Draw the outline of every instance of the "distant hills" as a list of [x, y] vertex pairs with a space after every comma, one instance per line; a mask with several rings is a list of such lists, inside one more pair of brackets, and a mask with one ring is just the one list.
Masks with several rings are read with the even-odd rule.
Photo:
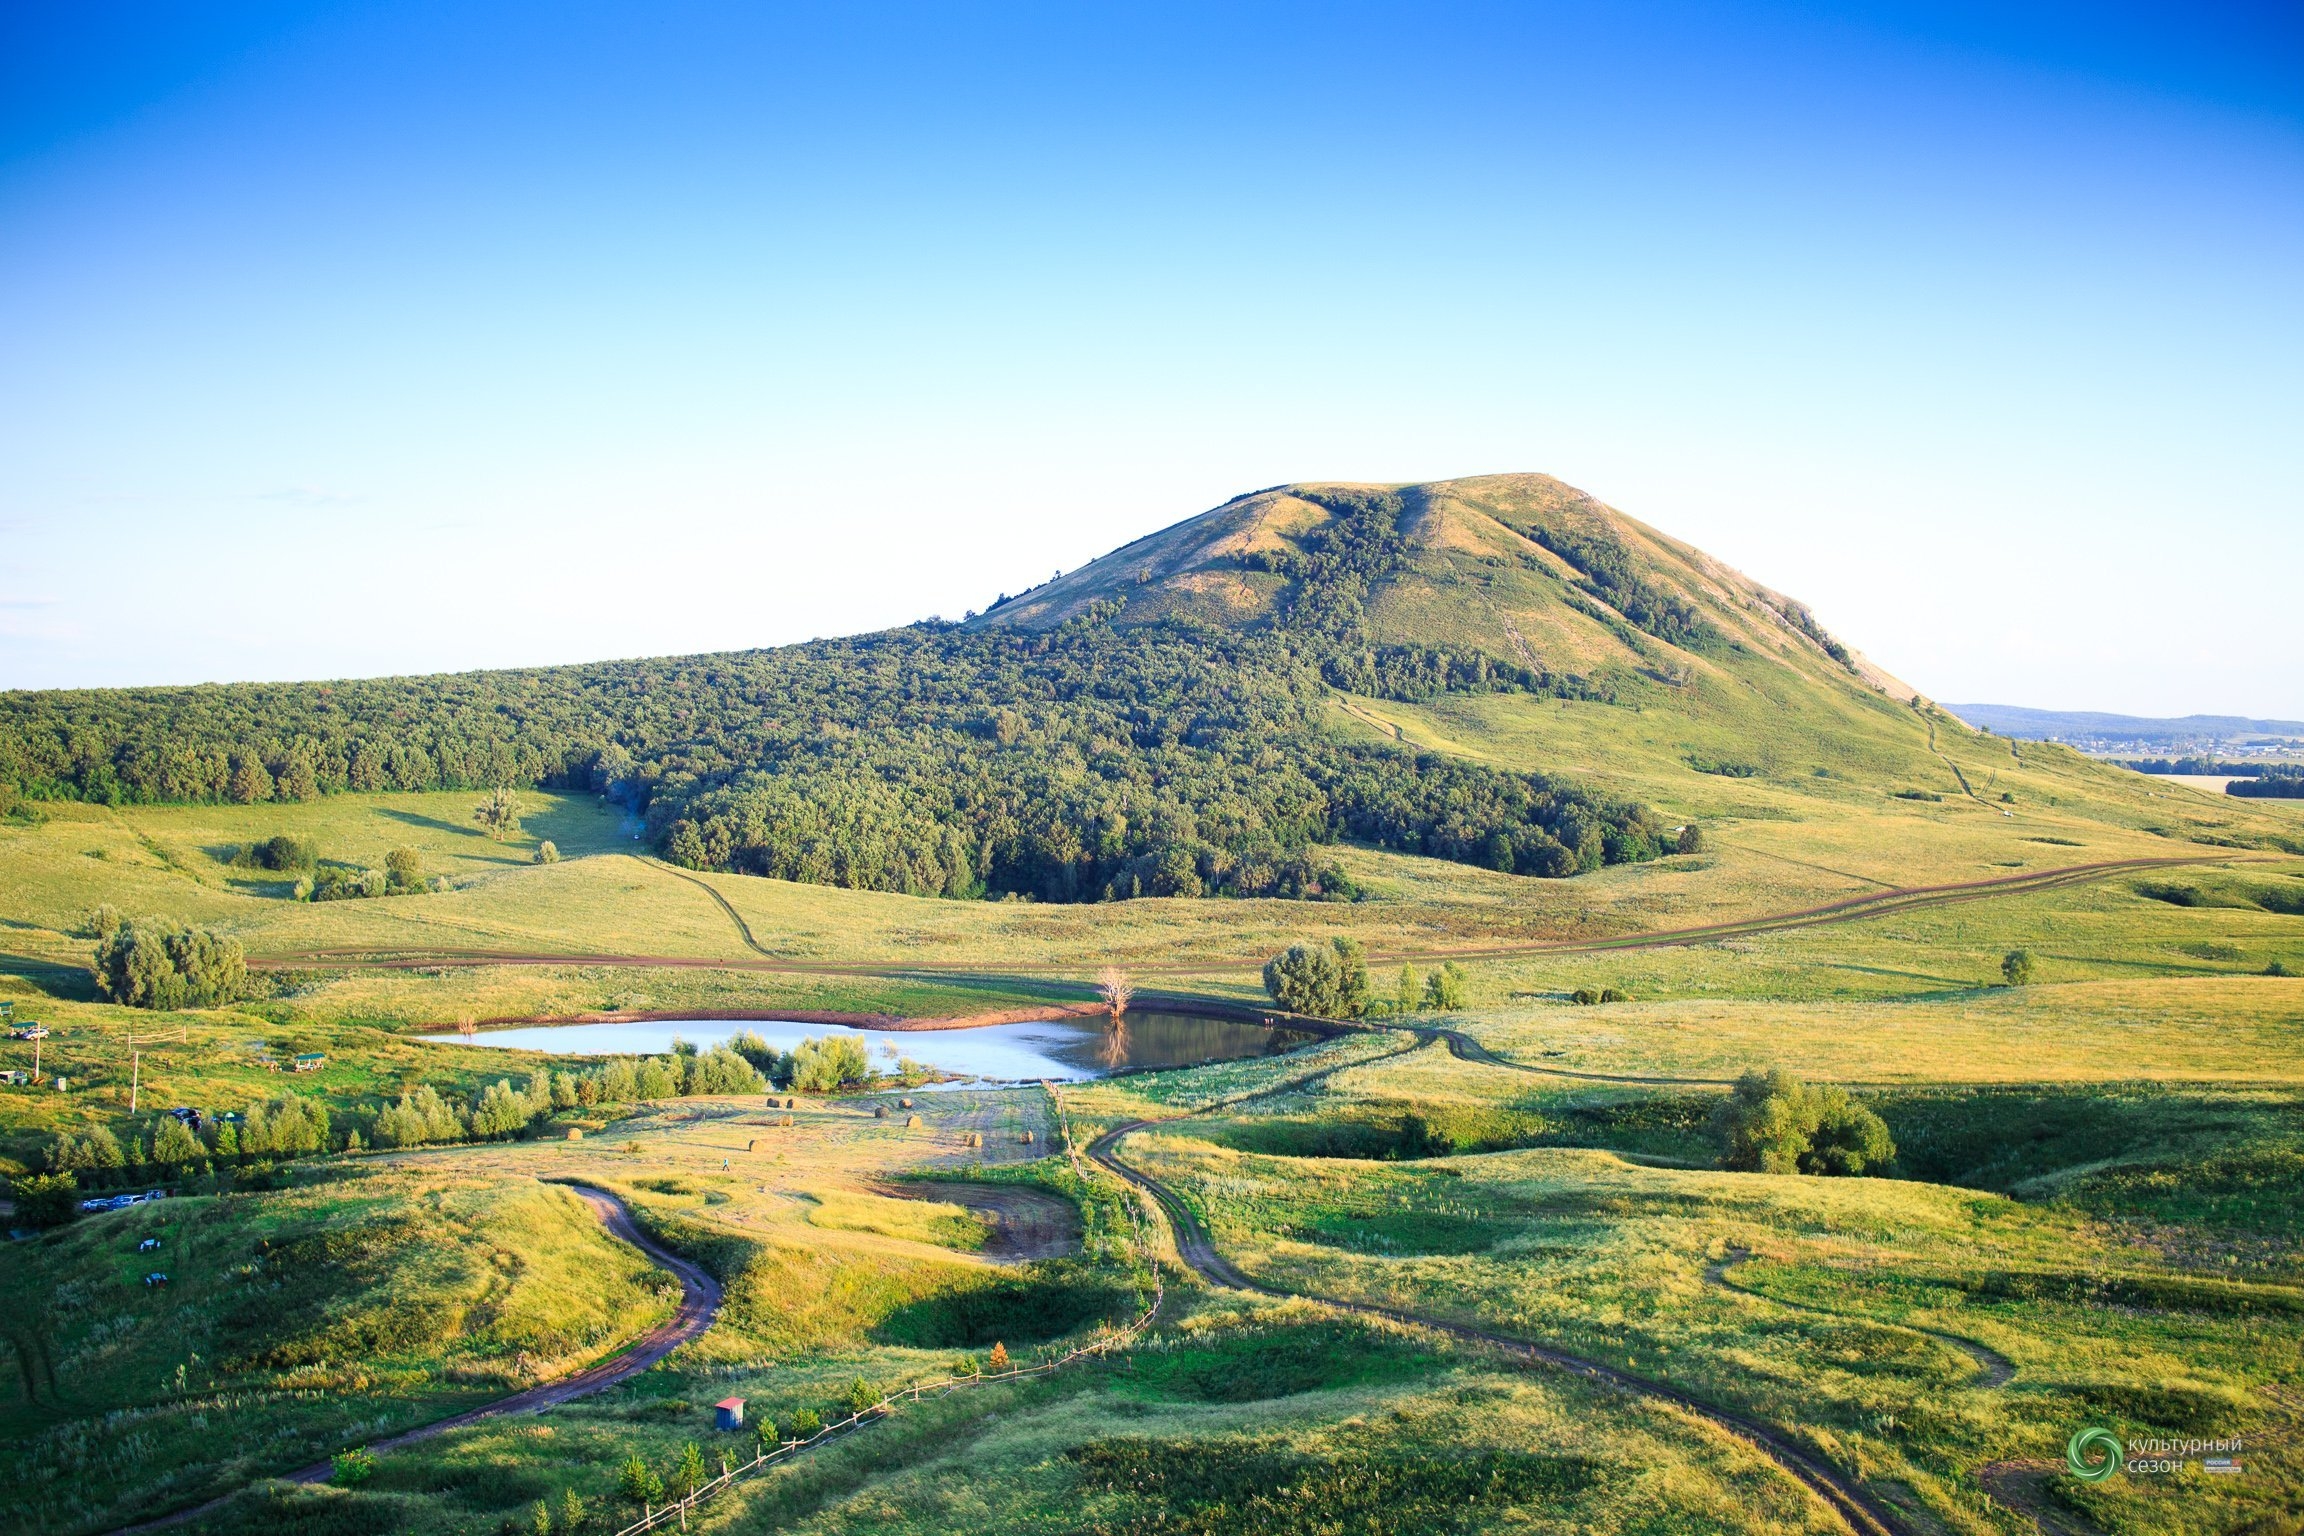
[[2092, 751], [2232, 749], [2286, 742], [2304, 742], [2304, 721], [2209, 715], [2174, 717], [2139, 717], [2113, 713], [2047, 710], [2008, 705], [1946, 703], [1941, 706], [1972, 726], [2017, 738], [2060, 741]]

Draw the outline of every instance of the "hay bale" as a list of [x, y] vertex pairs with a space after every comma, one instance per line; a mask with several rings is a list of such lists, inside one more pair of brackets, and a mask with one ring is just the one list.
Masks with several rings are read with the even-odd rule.
[[567, 1130], [565, 1139], [572, 1142], [583, 1140], [584, 1131], [578, 1127], [572, 1127]]
[[1019, 1139], [1021, 1144], [1030, 1145], [1036, 1142], [1036, 1133], [1028, 1129], [1021, 1132]]
[[881, 1105], [876, 1105], [873, 1110], [873, 1116], [877, 1119], [887, 1119], [889, 1112], [887, 1105]]
[[788, 1113], [779, 1117], [777, 1124], [781, 1128], [791, 1128], [794, 1124], [794, 1117]]
[[973, 1148], [982, 1146], [982, 1133], [972, 1132], [965, 1137], [965, 1145]]
[[923, 1127], [923, 1118], [917, 1114], [913, 1114], [907, 1117], [905, 1124], [907, 1129]]
[[914, 1107], [912, 1098], [906, 1097], [899, 1100], [900, 1107], [908, 1110]]

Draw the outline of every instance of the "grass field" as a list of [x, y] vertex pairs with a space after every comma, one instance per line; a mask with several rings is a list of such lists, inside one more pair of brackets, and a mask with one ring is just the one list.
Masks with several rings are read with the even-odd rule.
[[[678, 870], [645, 855], [625, 818], [593, 798], [524, 793], [524, 834], [493, 842], [472, 821], [478, 794], [380, 795], [237, 807], [46, 805], [0, 824], [0, 996], [51, 1028], [38, 1061], [72, 1086], [0, 1086], [0, 1165], [33, 1173], [67, 1132], [148, 1136], [167, 1107], [242, 1110], [294, 1091], [328, 1110], [334, 1143], [413, 1087], [465, 1101], [547, 1059], [409, 1038], [441, 1024], [612, 1013], [957, 1015], [1081, 998], [1110, 962], [1165, 992], [1261, 1001], [1260, 962], [1293, 939], [1350, 933], [1382, 957], [1467, 951], [1468, 1008], [1276, 1057], [1131, 1076], [1066, 1091], [1080, 1137], [1144, 1119], [1126, 1154], [1200, 1222], [1226, 1263], [1291, 1300], [1208, 1284], [1175, 1234], [1098, 1164], [1065, 1156], [1041, 1088], [740, 1099], [714, 1096], [560, 1110], [515, 1140], [182, 1173], [179, 1198], [21, 1238], [0, 1251], [9, 1296], [9, 1528], [75, 1536], [242, 1488], [202, 1531], [503, 1533], [616, 1529], [621, 1465], [749, 1457], [752, 1437], [712, 1430], [709, 1404], [733, 1394], [779, 1425], [1004, 1349], [1026, 1361], [1138, 1315], [1159, 1272], [1166, 1300], [1150, 1333], [1114, 1360], [917, 1404], [694, 1510], [696, 1529], [885, 1532], [1841, 1531], [1841, 1518], [1711, 1410], [1759, 1423], [1923, 1533], [2294, 1531], [2304, 1516], [2304, 855], [2304, 810], [2165, 787], [2049, 747], [1988, 737], [1853, 679], [1713, 572], [1737, 645], [1671, 672], [1651, 648], [1544, 596], [1536, 558], [1465, 522], [1420, 553], [1432, 579], [1374, 604], [1394, 639], [1483, 625], [1630, 670], [1618, 704], [1461, 693], [1420, 705], [1338, 696], [1336, 730], [1573, 775], [1703, 828], [1704, 851], [1547, 882], [1354, 846], [1336, 854], [1368, 896], [1355, 904], [1159, 899], [1084, 906], [934, 900]], [[267, 1477], [590, 1362], [671, 1312], [673, 1282], [547, 1179], [605, 1187], [726, 1289], [713, 1326], [632, 1381], [545, 1413], [489, 1421], [391, 1452], [358, 1488], [272, 1484]], [[1897, 1142], [1888, 1178], [1724, 1173], [1709, 1122], [1726, 1080], [1771, 1065], [1850, 1087]], [[227, 1007], [151, 1014], [96, 1002], [86, 968], [97, 906], [228, 932], [258, 961], [252, 995]], [[410, 846], [448, 890], [314, 905], [236, 850], [283, 832], [357, 868]], [[2244, 1474], [2124, 1474], [2090, 1485], [2061, 1471], [2066, 1438], [2097, 1423], [2128, 1437], [2237, 1438]], [[1321, 1296], [1487, 1329], [1687, 1394], [1690, 1404], [1305, 1298]], [[1909, 893], [2128, 860], [2173, 860], [2025, 888]], [[1788, 916], [1856, 899], [1889, 904], [1839, 921]], [[2002, 958], [2022, 949], [2035, 981], [2002, 986]], [[318, 1072], [267, 1069], [300, 1052], [326, 1054]]]

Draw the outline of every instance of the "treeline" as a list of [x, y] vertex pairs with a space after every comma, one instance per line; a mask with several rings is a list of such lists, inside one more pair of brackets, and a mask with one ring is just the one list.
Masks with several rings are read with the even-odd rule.
[[1276, 560], [1294, 584], [1280, 624], [1250, 633], [1184, 623], [1114, 627], [1115, 602], [1051, 631], [975, 630], [935, 622], [858, 638], [731, 655], [315, 684], [0, 694], [0, 780], [34, 796], [107, 802], [284, 800], [347, 791], [537, 786], [602, 794], [644, 816], [651, 840], [676, 863], [852, 887], [958, 897], [1017, 895], [1056, 901], [1201, 894], [1336, 898], [1353, 892], [1319, 846], [1342, 838], [1554, 878], [1657, 853], [1659, 829], [1648, 811], [1553, 780], [1337, 741], [1324, 728], [1328, 686], [1361, 686], [1402, 697], [1509, 687], [1559, 691], [1583, 685], [1485, 656], [1370, 645], [1362, 605], [1371, 583], [1404, 559], [1397, 496], [1337, 497], [1337, 518], [1303, 550]]
[[2283, 767], [2265, 769], [2259, 776], [2252, 778], [2237, 778], [2225, 786], [2227, 795], [2254, 798], [2304, 798], [2304, 768]]
[[1730, 640], [1689, 602], [1642, 577], [1628, 549], [1608, 533], [1597, 528], [1585, 530], [1531, 523], [1514, 529], [1559, 557], [1584, 574], [1593, 589], [1633, 626], [1683, 649], [1714, 655], [1729, 648]]
[[[462, 1100], [426, 1084], [404, 1091], [394, 1103], [332, 1115], [321, 1101], [289, 1091], [238, 1115], [187, 1117], [166, 1113], [124, 1135], [103, 1125], [59, 1137], [47, 1152], [47, 1174], [71, 1176], [75, 1189], [130, 1184], [258, 1167], [320, 1153], [512, 1139], [563, 1112], [639, 1104], [688, 1096], [765, 1094], [773, 1088], [822, 1093], [869, 1085], [877, 1079], [863, 1045], [850, 1036], [805, 1039], [792, 1052], [778, 1052], [749, 1030], [708, 1051], [676, 1039], [669, 1054], [645, 1057], [615, 1057], [593, 1069], [539, 1069], [517, 1086], [507, 1077]], [[906, 1060], [897, 1064], [901, 1081], [918, 1081], [927, 1070]]]

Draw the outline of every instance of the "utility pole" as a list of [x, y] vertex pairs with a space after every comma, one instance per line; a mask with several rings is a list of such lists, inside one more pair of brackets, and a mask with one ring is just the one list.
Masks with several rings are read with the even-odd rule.
[[140, 1082], [140, 1051], [132, 1051], [132, 1077], [131, 1114], [137, 1111]]
[[40, 1060], [42, 1041], [35, 1039], [35, 1061], [32, 1080], [36, 1086], [41, 1079]]

